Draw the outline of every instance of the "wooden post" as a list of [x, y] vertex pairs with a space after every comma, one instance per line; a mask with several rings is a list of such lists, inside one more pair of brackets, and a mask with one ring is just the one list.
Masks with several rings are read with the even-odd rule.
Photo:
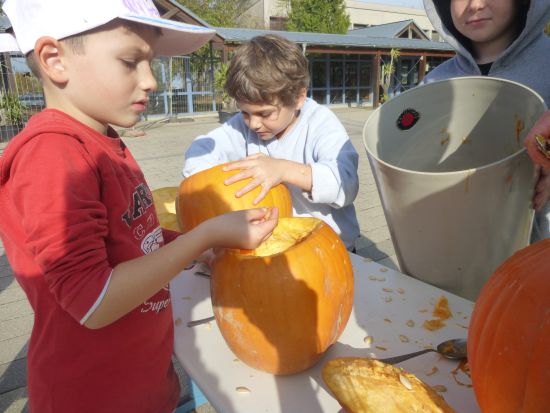
[[426, 69], [427, 57], [426, 53], [423, 53], [420, 59], [419, 71], [419, 75], [418, 79], [420, 83], [421, 82], [425, 76], [426, 72]]
[[380, 95], [379, 90], [380, 92], [380, 68], [381, 54], [379, 50], [374, 57], [373, 69], [373, 73], [375, 81], [374, 80], [373, 101], [373, 108], [377, 108], [379, 105]]

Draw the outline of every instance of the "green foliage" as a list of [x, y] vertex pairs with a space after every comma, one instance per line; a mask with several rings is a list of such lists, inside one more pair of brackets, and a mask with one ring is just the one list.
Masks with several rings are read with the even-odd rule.
[[290, 31], [343, 34], [347, 33], [350, 26], [350, 19], [347, 13], [344, 0], [290, 0], [291, 9], [288, 18], [287, 29]]
[[227, 78], [228, 73], [229, 65], [228, 63], [221, 63], [216, 71], [214, 75], [214, 82], [216, 91], [221, 93], [223, 108], [226, 111], [237, 111], [236, 103], [233, 98], [229, 96], [225, 89], [225, 85]]
[[212, 26], [217, 27], [239, 27], [237, 24], [245, 11], [249, 9], [255, 1], [251, 0], [225, 0], [221, 1], [209, 0], [176, 0], [181, 4], [185, 6]]
[[214, 75], [214, 83], [216, 91], [222, 91], [222, 100], [227, 101], [229, 97], [225, 89], [225, 85], [227, 78], [228, 70], [229, 66], [228, 63], [221, 63], [220, 66]]
[[395, 63], [400, 55], [400, 49], [391, 49], [390, 54], [390, 61], [382, 64], [381, 69], [381, 85], [383, 89], [383, 95], [380, 101], [385, 102], [389, 100], [389, 88], [391, 84], [392, 77], [395, 72]]
[[26, 116], [26, 108], [22, 104], [19, 99], [18, 95], [10, 93], [4, 93], [0, 98], [0, 114], [3, 124], [8, 125], [20, 125], [24, 123]]
[[[177, 0], [177, 2], [186, 7], [210, 25], [214, 27], [241, 27], [243, 12], [249, 9], [256, 0], [225, 0], [221, 1], [211, 0]], [[209, 44], [206, 44], [192, 54], [204, 60], [204, 62], [209, 61], [211, 52]], [[214, 50], [214, 59], [218, 59], [220, 52]]]
[[550, 36], [550, 23], [549, 21], [545, 27], [544, 31], [546, 34], [546, 35]]

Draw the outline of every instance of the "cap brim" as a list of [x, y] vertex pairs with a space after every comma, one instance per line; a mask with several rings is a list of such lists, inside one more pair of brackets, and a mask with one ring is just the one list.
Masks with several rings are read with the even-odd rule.
[[162, 28], [162, 34], [157, 43], [155, 49], [155, 54], [161, 56], [172, 56], [189, 54], [198, 49], [209, 41], [216, 33], [213, 29], [203, 27], [165, 19], [147, 17], [136, 15], [126, 15], [119, 18], [142, 24]]
[[20, 48], [14, 36], [8, 33], [0, 33], [0, 51], [1, 53], [8, 52], [20, 52]]

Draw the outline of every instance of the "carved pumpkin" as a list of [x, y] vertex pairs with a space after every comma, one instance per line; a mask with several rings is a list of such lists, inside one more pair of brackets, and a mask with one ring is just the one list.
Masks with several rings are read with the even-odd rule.
[[250, 366], [274, 374], [290, 374], [302, 371], [315, 364], [326, 350], [339, 338], [347, 323], [352, 309], [354, 284], [352, 267], [349, 254], [339, 236], [324, 222], [315, 218], [281, 218], [272, 236], [254, 251], [224, 250], [215, 260], [212, 267], [211, 294], [215, 317], [225, 341], [238, 358]]
[[550, 411], [550, 238], [520, 250], [502, 264], [489, 279], [484, 286], [476, 303], [470, 324], [468, 338], [468, 355], [474, 389], [481, 410], [485, 413], [538, 413]]
[[176, 211], [176, 199], [178, 195], [178, 187], [162, 187], [164, 188], [159, 188], [152, 191], [153, 201], [155, 206], [156, 214], [162, 228], [164, 228], [176, 231], [181, 231], [178, 222]]
[[273, 187], [261, 202], [254, 206], [253, 201], [259, 194], [262, 188], [258, 187], [239, 198], [235, 197], [235, 193], [251, 180], [244, 180], [228, 185], [224, 185], [224, 180], [239, 172], [237, 171], [223, 171], [222, 169], [225, 163], [200, 172], [189, 177], [182, 181], [179, 188], [178, 205], [178, 217], [182, 231], [187, 232], [205, 220], [232, 211], [263, 207], [277, 207], [279, 211], [279, 217], [288, 217], [293, 215], [290, 191], [282, 184]]

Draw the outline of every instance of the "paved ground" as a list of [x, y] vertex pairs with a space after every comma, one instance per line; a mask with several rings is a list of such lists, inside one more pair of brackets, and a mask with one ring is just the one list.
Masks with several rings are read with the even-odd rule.
[[[26, 373], [26, 360], [27, 344], [33, 324], [33, 312], [29, 305], [23, 292], [14, 279], [2, 245], [0, 242], [0, 412], [27, 412]], [[177, 186], [181, 180], [181, 170], [183, 162], [183, 153], [193, 138], [218, 126], [217, 117], [207, 116], [193, 119], [188, 118], [173, 122], [162, 122], [142, 124], [138, 127], [146, 131], [146, 137], [126, 137], [125, 140], [144, 172], [149, 184], [152, 189], [168, 186]], [[358, 253], [392, 268], [396, 268], [397, 262], [375, 184], [361, 139], [362, 129], [365, 122], [372, 110], [363, 108], [347, 108], [334, 110], [346, 128], [360, 156], [359, 168], [360, 188], [355, 204], [361, 229], [362, 237], [358, 244]], [[197, 410], [203, 412], [214, 412], [211, 406], [205, 405]], [[0, 155], [5, 145], [0, 143]], [[186, 374], [181, 373], [183, 382]]]

